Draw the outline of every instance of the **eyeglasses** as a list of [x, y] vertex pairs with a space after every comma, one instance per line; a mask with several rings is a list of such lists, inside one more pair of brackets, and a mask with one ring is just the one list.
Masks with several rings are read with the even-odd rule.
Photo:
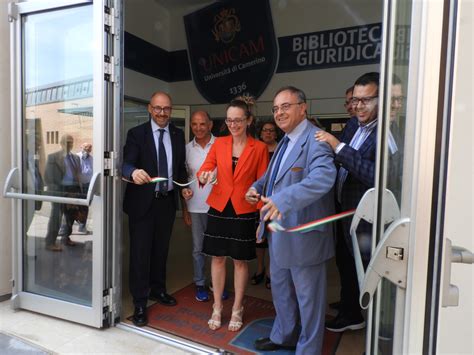
[[246, 118], [236, 119], [230, 119], [226, 118], [225, 121], [225, 123], [229, 126], [233, 124], [238, 125], [239, 125], [246, 121], [247, 120]]
[[271, 128], [264, 128], [260, 131], [267, 133], [274, 133], [275, 131], [275, 129]]
[[403, 103], [406, 98], [403, 96], [395, 96], [391, 97], [391, 103], [393, 104], [397, 103], [398, 104], [403, 104]]
[[361, 102], [363, 106], [365, 106], [372, 102], [372, 100], [376, 99], [379, 97], [377, 96], [369, 96], [371, 97], [366, 97], [360, 98], [354, 97], [350, 100], [350, 104], [353, 106], [357, 106]]
[[159, 106], [151, 106], [152, 110], [155, 114], [160, 114], [162, 112], [167, 115], [169, 115], [171, 113], [172, 107], [167, 106], [163, 107]]
[[296, 103], [283, 103], [282, 105], [278, 106], [273, 106], [271, 109], [272, 114], [277, 114], [281, 109], [281, 112], [285, 112], [289, 110], [292, 105], [299, 105], [303, 103], [304, 102], [300, 102]]

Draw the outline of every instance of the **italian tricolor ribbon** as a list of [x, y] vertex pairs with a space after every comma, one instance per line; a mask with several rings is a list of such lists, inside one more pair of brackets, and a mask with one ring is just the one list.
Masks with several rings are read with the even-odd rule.
[[356, 209], [351, 210], [340, 213], [320, 219], [312, 221], [296, 227], [288, 228], [284, 228], [279, 224], [277, 222], [273, 221], [268, 224], [268, 229], [273, 232], [281, 231], [288, 232], [306, 232], [314, 229], [319, 226], [344, 218], [351, 216], [355, 214]]
[[[161, 182], [162, 181], [167, 181], [168, 179], [169, 178], [161, 177], [153, 177], [148, 183], [148, 184]], [[179, 186], [184, 187], [191, 185], [196, 179], [194, 179], [186, 183], [178, 183], [177, 181], [173, 180], [171, 181], [175, 184]], [[134, 183], [133, 181], [123, 178], [121, 178], [125, 181], [130, 183]]]

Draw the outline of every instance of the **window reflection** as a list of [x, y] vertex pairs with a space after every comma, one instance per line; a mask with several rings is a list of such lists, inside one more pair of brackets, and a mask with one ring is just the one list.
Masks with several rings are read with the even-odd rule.
[[[23, 46], [24, 50], [23, 73], [23, 192], [30, 194], [82, 198], [86, 195], [92, 173], [93, 121], [92, 109], [93, 67], [92, 6], [88, 5], [29, 15], [23, 18]], [[87, 207], [69, 204], [29, 201], [23, 201], [23, 241], [24, 290], [42, 295], [85, 305], [92, 305], [92, 275], [93, 219]]]

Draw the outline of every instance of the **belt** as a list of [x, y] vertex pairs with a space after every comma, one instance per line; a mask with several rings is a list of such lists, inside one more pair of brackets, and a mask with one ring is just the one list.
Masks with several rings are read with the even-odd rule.
[[174, 190], [172, 190], [167, 192], [155, 191], [154, 194], [155, 199], [164, 199], [173, 196]]

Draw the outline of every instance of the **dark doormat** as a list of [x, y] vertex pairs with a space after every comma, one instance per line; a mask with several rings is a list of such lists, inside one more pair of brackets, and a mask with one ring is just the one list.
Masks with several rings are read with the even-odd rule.
[[[222, 316], [222, 327], [215, 332], [208, 328], [207, 322], [211, 314], [212, 300], [208, 302], [199, 302], [195, 300], [195, 285], [191, 284], [173, 294], [179, 304], [174, 307], [167, 307], [156, 303], [148, 308], [149, 327], [170, 333], [186, 339], [212, 347], [223, 349], [236, 354], [258, 354], [253, 345], [257, 338], [269, 336], [275, 315], [275, 311], [272, 302], [249, 296], [244, 296], [244, 324], [240, 332], [231, 332], [227, 329], [231, 314], [233, 299], [232, 295], [224, 302], [224, 310]], [[323, 355], [335, 354], [341, 334], [326, 331], [323, 346]], [[293, 351], [275, 351], [270, 354], [293, 354]]]

